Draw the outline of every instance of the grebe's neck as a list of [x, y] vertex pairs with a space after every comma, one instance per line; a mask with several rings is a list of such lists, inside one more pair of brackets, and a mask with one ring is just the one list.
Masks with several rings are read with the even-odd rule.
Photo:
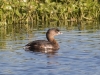
[[46, 35], [47, 40], [53, 45], [55, 49], [59, 49], [59, 47], [58, 43], [54, 38], [54, 36], [50, 35]]
[[54, 38], [55, 37], [47, 33], [46, 36], [47, 40], [52, 43], [56, 41]]

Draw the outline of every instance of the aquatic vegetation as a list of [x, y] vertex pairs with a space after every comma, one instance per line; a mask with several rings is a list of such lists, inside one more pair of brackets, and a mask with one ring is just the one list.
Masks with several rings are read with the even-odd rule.
[[3, 24], [21, 23], [37, 23], [37, 21], [43, 21], [41, 22], [52, 21], [64, 20], [71, 21], [88, 20], [100, 20], [100, 1], [98, 0], [84, 0], [86, 1], [82, 0], [6, 0], [8, 1], [4, 0], [0, 0], [0, 25]]

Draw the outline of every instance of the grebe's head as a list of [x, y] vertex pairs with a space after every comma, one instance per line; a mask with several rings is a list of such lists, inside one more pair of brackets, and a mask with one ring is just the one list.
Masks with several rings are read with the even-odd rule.
[[62, 34], [58, 28], [52, 28], [48, 30], [46, 34], [46, 35], [55, 36], [61, 34]]

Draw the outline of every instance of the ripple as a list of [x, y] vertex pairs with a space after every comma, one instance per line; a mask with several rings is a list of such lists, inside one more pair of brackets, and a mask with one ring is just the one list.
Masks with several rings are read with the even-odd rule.
[[[2, 44], [0, 48], [0, 61], [1, 59], [0, 66], [0, 75], [41, 75], [39, 74], [48, 75], [81, 75], [99, 75], [100, 73], [100, 38], [99, 29], [97, 32], [87, 31], [89, 30], [84, 31], [80, 31], [74, 30], [68, 31], [66, 30], [62, 32], [65, 33], [61, 35], [63, 36], [59, 36], [55, 37], [59, 43], [60, 45], [60, 49], [54, 54], [46, 54], [38, 52], [29, 52], [24, 50], [23, 47], [24, 45], [30, 41], [37, 39], [45, 39], [45, 34], [44, 36], [45, 31], [40, 31], [34, 32], [34, 38], [33, 36], [28, 39], [27, 38], [28, 35], [27, 34], [25, 39], [7, 40], [2, 40], [0, 41]], [[12, 46], [12, 48], [9, 47]], [[24, 35], [25, 37], [25, 34]]]

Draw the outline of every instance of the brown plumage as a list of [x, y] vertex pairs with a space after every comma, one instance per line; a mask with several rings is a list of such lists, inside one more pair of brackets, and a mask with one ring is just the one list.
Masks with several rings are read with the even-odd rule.
[[61, 34], [62, 33], [58, 30], [60, 29], [54, 28], [52, 28], [48, 30], [46, 34], [46, 37], [48, 41], [44, 40], [39, 40], [33, 41], [29, 43], [25, 46], [25, 49], [28, 50], [39, 52], [45, 52], [46, 53], [54, 51], [59, 49], [59, 46], [57, 42], [54, 38], [54, 36]]

